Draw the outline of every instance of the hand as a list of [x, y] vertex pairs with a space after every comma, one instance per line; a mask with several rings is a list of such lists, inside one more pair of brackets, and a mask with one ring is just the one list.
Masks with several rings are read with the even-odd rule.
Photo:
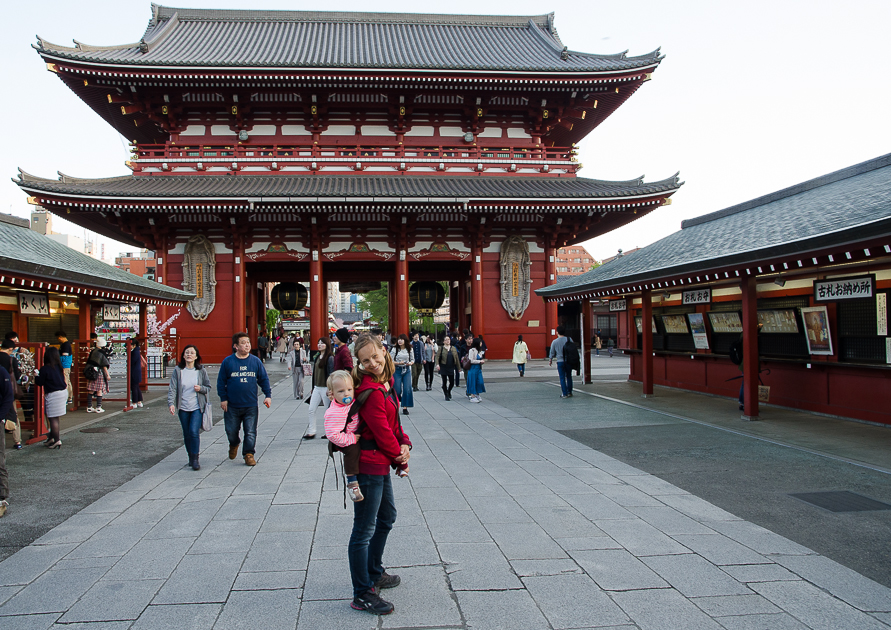
[[195, 385], [194, 387], [194, 391], [200, 393], [201, 391], [201, 386], [199, 385]]
[[175, 415], [176, 411], [174, 405], [170, 405], [169, 408], [171, 415]]
[[228, 410], [228, 401], [222, 401], [221, 404], [221, 409], [225, 412], [229, 411]]
[[264, 405], [268, 408], [270, 407], [271, 403], [272, 402], [270, 397], [266, 397], [264, 400]]
[[402, 464], [407, 463], [410, 458], [410, 450], [408, 445], [401, 445], [401, 451], [399, 456], [393, 460], [398, 464]]

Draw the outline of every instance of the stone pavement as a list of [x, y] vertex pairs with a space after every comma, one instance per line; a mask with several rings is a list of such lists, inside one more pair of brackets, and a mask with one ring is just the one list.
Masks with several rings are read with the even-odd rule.
[[488, 401], [472, 405], [459, 396], [446, 403], [439, 392], [415, 392], [415, 406], [403, 422], [414, 443], [409, 479], [393, 481], [399, 514], [384, 560], [404, 582], [386, 593], [397, 609], [382, 619], [349, 608], [350, 588], [346, 553], [351, 521], [322, 440], [301, 442], [307, 407], [287, 399], [287, 382], [275, 387], [273, 409], [261, 408], [256, 468], [228, 460], [225, 435], [220, 424], [202, 437], [201, 472], [188, 470], [183, 448], [87, 507], [0, 564], [0, 629], [279, 628], [325, 630], [329, 628], [525, 628], [756, 629], [869, 629], [891, 627], [891, 590], [776, 534], [745, 521], [681, 489], [583, 445], [518, 412]]

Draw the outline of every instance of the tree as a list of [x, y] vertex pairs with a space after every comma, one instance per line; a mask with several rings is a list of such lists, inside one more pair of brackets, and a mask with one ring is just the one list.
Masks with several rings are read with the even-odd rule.
[[266, 312], [266, 329], [271, 335], [276, 329], [276, 325], [279, 319], [280, 313], [278, 310], [272, 309], [268, 309]]
[[589, 267], [589, 271], [593, 270], [603, 265], [602, 261], [597, 261], [595, 260], [593, 264]]
[[389, 325], [389, 300], [388, 283], [382, 283], [381, 289], [368, 292], [359, 296], [357, 307], [360, 311], [368, 312], [371, 320], [376, 323], [383, 330], [387, 330]]

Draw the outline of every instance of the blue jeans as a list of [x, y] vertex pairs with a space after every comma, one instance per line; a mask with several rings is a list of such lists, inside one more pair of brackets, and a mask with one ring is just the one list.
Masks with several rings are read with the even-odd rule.
[[198, 454], [200, 450], [200, 442], [199, 433], [202, 422], [202, 413], [200, 408], [193, 411], [187, 411], [179, 410], [178, 414], [182, 427], [184, 442], [186, 449], [189, 454]]
[[358, 483], [365, 500], [354, 503], [354, 522], [348, 549], [348, 556], [354, 597], [360, 596], [372, 588], [383, 573], [382, 559], [388, 536], [396, 519], [396, 509], [390, 475], [378, 475], [358, 474]]
[[236, 446], [241, 443], [239, 432], [243, 424], [244, 434], [244, 445], [242, 449], [242, 455], [251, 454], [255, 453], [255, 446], [258, 416], [258, 409], [255, 405], [254, 407], [238, 408], [230, 407], [224, 413], [224, 425], [230, 446]]
[[560, 380], [561, 391], [564, 396], [567, 396], [572, 393], [573, 384], [572, 381], [572, 373], [571, 369], [567, 369], [564, 362], [557, 362], [557, 369]]
[[521, 363], [519, 363], [517, 364], [518, 372], [522, 375], [523, 375], [525, 371], [525, 364]]
[[[409, 408], [413, 407], [412, 378], [412, 372], [410, 367], [397, 367], [394, 376], [394, 389], [398, 397], [403, 408]], [[401, 372], [404, 368], [404, 373]]]

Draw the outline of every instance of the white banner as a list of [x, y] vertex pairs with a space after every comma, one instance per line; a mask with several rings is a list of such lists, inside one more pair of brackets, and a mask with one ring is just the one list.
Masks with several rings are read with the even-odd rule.
[[886, 336], [888, 333], [887, 320], [888, 322], [887, 313], [887, 293], [881, 293], [876, 295], [877, 323], [877, 335], [882, 336]]
[[627, 300], [623, 299], [619, 300], [611, 300], [609, 303], [609, 312], [622, 312], [627, 310]]
[[874, 291], [874, 276], [869, 276], [853, 277], [821, 281], [814, 281], [814, 297], [815, 301], [831, 301], [843, 299], [849, 299], [868, 298], [873, 297]]

